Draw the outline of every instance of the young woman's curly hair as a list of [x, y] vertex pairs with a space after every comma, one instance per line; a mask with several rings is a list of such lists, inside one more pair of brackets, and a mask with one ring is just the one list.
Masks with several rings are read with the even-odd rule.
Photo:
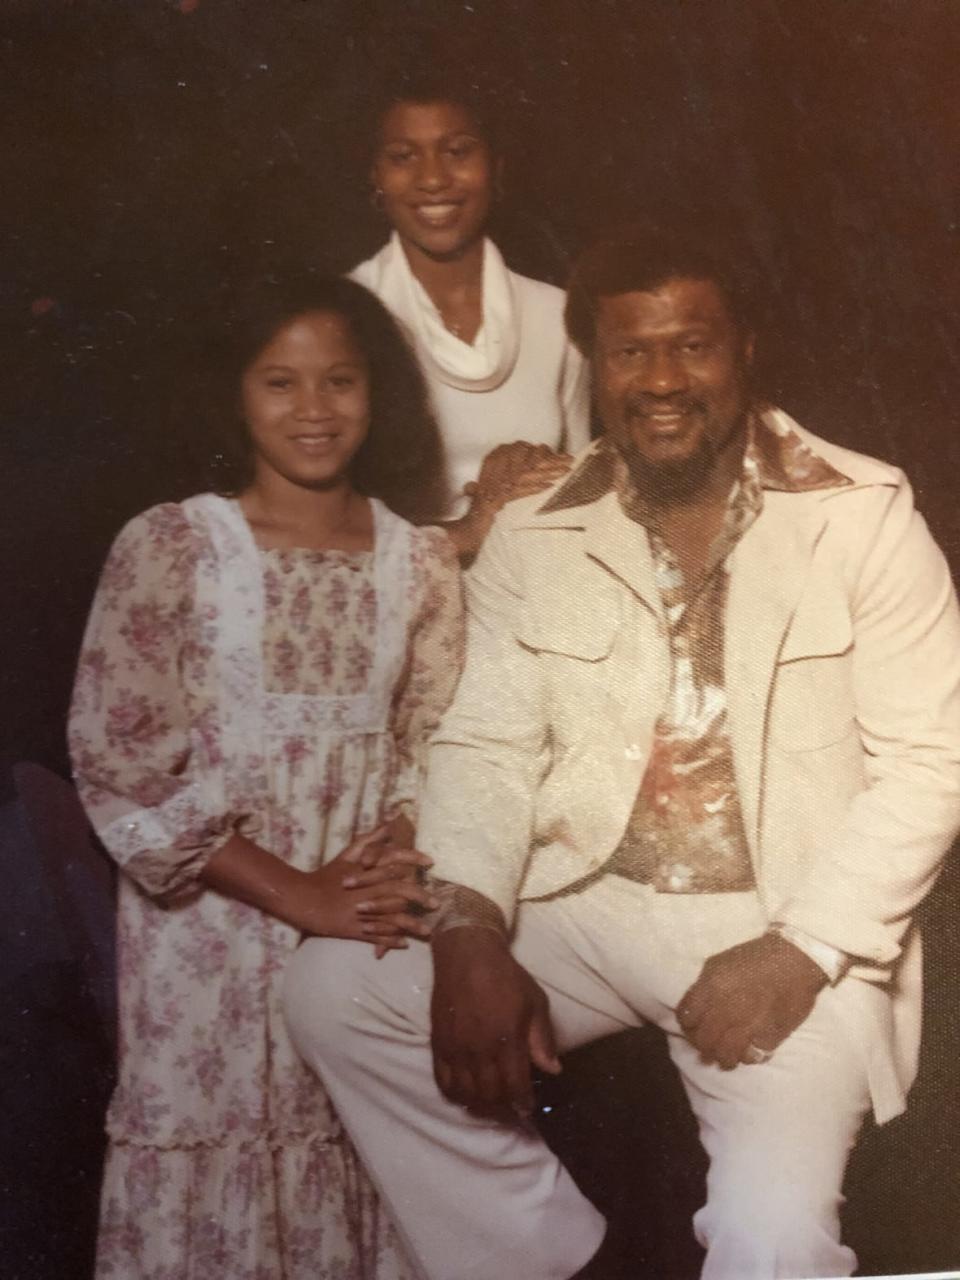
[[348, 278], [305, 275], [287, 278], [270, 274], [235, 290], [220, 312], [220, 321], [206, 351], [198, 353], [206, 366], [208, 393], [214, 399], [213, 418], [220, 425], [226, 471], [224, 489], [241, 491], [252, 479], [253, 457], [249, 436], [239, 410], [241, 379], [246, 369], [276, 334], [295, 317], [311, 312], [333, 313], [343, 318], [368, 365], [371, 417], [369, 433], [351, 463], [350, 478], [360, 492], [380, 499], [402, 516], [419, 524], [431, 520], [443, 506], [441, 444], [426, 385], [417, 361], [396, 321], [373, 294]]

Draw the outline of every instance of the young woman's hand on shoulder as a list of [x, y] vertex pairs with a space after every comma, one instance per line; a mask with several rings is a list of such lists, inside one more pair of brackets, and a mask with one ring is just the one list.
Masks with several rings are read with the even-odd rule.
[[468, 561], [475, 556], [497, 513], [507, 502], [543, 491], [566, 475], [573, 462], [568, 454], [556, 452], [545, 445], [533, 445], [521, 440], [495, 447], [485, 458], [477, 480], [466, 487], [465, 492], [472, 500], [470, 510], [459, 520], [444, 526], [455, 543], [460, 560]]

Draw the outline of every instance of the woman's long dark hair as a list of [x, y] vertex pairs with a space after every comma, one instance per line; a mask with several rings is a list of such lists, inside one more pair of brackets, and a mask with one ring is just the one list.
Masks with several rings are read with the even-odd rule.
[[399, 514], [419, 524], [436, 518], [444, 506], [440, 438], [420, 368], [397, 323], [376, 297], [360, 285], [346, 278], [268, 275], [237, 290], [225, 307], [210, 356], [210, 369], [224, 449], [223, 455], [228, 474], [222, 487], [237, 492], [252, 481], [254, 460], [249, 435], [238, 411], [242, 375], [273, 337], [294, 318], [310, 312], [328, 312], [342, 317], [367, 362], [370, 385], [370, 431], [350, 465], [350, 478], [360, 493], [379, 498]]

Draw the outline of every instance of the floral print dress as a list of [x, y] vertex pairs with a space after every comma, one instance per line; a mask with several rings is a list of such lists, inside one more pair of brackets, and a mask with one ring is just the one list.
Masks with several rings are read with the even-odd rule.
[[123, 870], [119, 891], [120, 1060], [118, 1085], [107, 1117], [110, 1141], [102, 1200], [97, 1276], [134, 1280], [407, 1280], [410, 1268], [318, 1079], [297, 1059], [279, 1009], [283, 970], [299, 934], [263, 912], [206, 889], [197, 878], [209, 856], [239, 831], [303, 870], [314, 869], [391, 813], [415, 802], [421, 746], [453, 692], [463, 647], [460, 587], [454, 555], [442, 531], [414, 529], [374, 501], [375, 549], [370, 552], [259, 549], [236, 501], [203, 494], [182, 504], [158, 506], [134, 519], [117, 538], [102, 575], [83, 646], [71, 714], [71, 750], [79, 793], [104, 844]]

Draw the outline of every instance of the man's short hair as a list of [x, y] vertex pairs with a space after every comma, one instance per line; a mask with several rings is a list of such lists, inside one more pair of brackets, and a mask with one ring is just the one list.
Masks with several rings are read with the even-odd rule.
[[745, 334], [755, 330], [757, 302], [756, 271], [743, 254], [714, 237], [697, 236], [640, 225], [616, 229], [592, 243], [577, 259], [569, 281], [564, 319], [569, 337], [585, 357], [593, 355], [599, 299], [631, 292], [651, 292], [672, 279], [710, 280], [722, 291], [736, 326]]

